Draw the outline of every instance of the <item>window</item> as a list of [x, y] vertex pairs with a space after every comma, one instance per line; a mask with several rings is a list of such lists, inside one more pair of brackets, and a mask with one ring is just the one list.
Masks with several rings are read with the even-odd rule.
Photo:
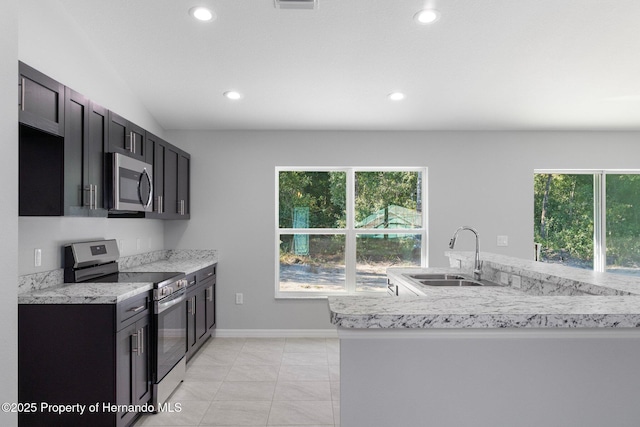
[[358, 294], [386, 292], [386, 267], [415, 267], [426, 266], [426, 168], [276, 168], [277, 217], [276, 232], [276, 297], [310, 297], [334, 294]]
[[611, 170], [589, 171], [555, 171], [537, 170], [534, 177], [534, 234], [536, 259], [544, 262], [561, 263], [571, 266], [624, 274], [640, 275], [640, 171], [617, 171]]

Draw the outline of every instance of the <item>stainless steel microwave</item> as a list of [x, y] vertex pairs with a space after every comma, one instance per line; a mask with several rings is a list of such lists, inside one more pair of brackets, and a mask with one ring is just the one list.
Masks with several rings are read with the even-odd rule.
[[109, 209], [119, 211], [141, 211], [143, 212], [152, 211], [153, 188], [152, 165], [130, 157], [117, 153], [113, 153], [111, 168], [112, 173]]

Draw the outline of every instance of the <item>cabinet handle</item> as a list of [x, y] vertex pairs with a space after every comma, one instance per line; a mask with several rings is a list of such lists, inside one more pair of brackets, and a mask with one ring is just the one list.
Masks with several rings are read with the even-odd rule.
[[143, 306], [134, 307], [128, 310], [128, 311], [133, 312], [134, 312], [134, 313], [139, 311], [145, 308], [147, 306], [145, 305], [141, 305]]
[[185, 201], [180, 199], [179, 206], [180, 215], [185, 215]]
[[94, 200], [93, 209], [98, 209], [98, 185], [96, 184], [92, 186], [94, 187], [93, 195], [94, 193]]
[[196, 316], [196, 310], [195, 297], [192, 297], [192, 315]]
[[132, 132], [132, 138], [133, 142], [132, 147], [132, 153], [136, 153], [136, 133], [134, 132]]
[[144, 354], [144, 327], [140, 329], [139, 337], [140, 335], [140, 343], [139, 348], [140, 346], [140, 351], [139, 355]]
[[212, 300], [213, 302], [213, 286], [210, 286], [210, 287], [206, 289], [207, 296], [207, 300], [211, 302]]
[[21, 111], [25, 111], [25, 95], [26, 91], [25, 86], [25, 78], [23, 77], [21, 77], [21, 99], [20, 101]]
[[132, 337], [135, 338], [136, 346], [135, 348], [132, 348], [132, 353], [135, 353], [136, 355], [140, 355], [140, 343], [139, 330], [137, 330], [133, 335], [132, 333]]
[[[84, 188], [85, 196], [83, 205], [85, 206], [89, 206], [89, 209], [91, 209], [92, 198], [91, 194], [92, 190], [92, 186], [90, 185], [86, 185]], [[88, 201], [86, 195], [87, 191], [89, 193], [88, 197]]]

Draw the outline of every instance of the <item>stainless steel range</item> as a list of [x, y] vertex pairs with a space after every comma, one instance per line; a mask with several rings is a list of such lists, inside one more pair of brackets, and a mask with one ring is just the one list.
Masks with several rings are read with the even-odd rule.
[[[64, 247], [65, 272], [65, 282], [140, 283], [153, 283], [153, 298], [151, 370], [151, 376], [153, 384], [152, 402], [157, 411], [184, 378], [186, 369], [185, 359], [186, 345], [186, 316], [183, 303], [186, 299], [186, 289], [188, 284], [183, 272], [120, 272], [118, 266], [119, 251], [115, 240], [101, 240], [97, 241], [73, 243]], [[147, 307], [143, 306], [135, 309], [143, 310]]]

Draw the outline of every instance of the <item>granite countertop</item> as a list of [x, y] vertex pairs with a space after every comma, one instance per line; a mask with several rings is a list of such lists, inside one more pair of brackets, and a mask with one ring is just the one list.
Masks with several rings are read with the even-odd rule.
[[[409, 297], [377, 296], [349, 296], [329, 298], [331, 322], [339, 327], [364, 329], [373, 328], [635, 328], [640, 327], [640, 278], [593, 272], [506, 257], [483, 254], [484, 265], [483, 272], [489, 269], [494, 276], [500, 274], [499, 268], [509, 275], [518, 275], [528, 285], [533, 281], [550, 284], [553, 289], [564, 286], [574, 289], [588, 290], [596, 295], [537, 295], [509, 286], [487, 287], [446, 288], [421, 286], [402, 275], [406, 273], [449, 273], [470, 274], [465, 270], [450, 268], [412, 269], [387, 269], [389, 280], [418, 289], [424, 296]], [[457, 254], [451, 258], [463, 261], [469, 261], [469, 254]]]
[[[153, 283], [63, 283], [59, 282], [45, 287], [30, 290], [18, 294], [18, 304], [115, 304], [134, 296], [153, 289]], [[138, 256], [133, 259], [126, 259], [119, 263], [122, 272], [182, 272], [190, 274], [218, 262], [217, 250], [177, 250], [163, 252], [164, 259], [151, 258], [144, 255]], [[48, 274], [55, 277], [59, 274]], [[135, 265], [140, 260], [141, 264]]]

